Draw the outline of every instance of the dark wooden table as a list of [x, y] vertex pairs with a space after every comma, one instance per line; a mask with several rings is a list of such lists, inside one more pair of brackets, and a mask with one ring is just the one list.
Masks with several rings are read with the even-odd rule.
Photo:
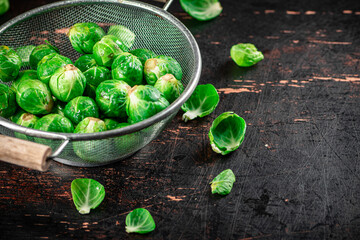
[[[201, 83], [211, 83], [219, 90], [220, 102], [215, 112], [209, 116], [186, 123], [181, 122], [181, 112], [154, 141], [130, 158], [108, 166], [93, 168], [76, 168], [53, 162], [48, 172], [42, 173], [0, 162], [0, 239], [93, 239], [329, 239], [358, 239], [360, 232], [360, 158], [360, 1], [328, 1], [222, 0], [223, 12], [217, 19], [207, 22], [196, 21], [183, 12], [178, 1], [174, 2], [169, 10], [187, 26], [196, 38], [201, 50], [203, 61]], [[227, 156], [216, 155], [211, 149], [207, 135], [212, 122], [220, 113], [230, 110], [234, 111], [246, 120], [248, 127], [244, 142], [238, 150]], [[105, 201], [88, 215], [79, 215], [73, 204], [70, 189], [71, 180], [81, 177], [94, 178], [105, 186], [106, 194]], [[152, 214], [157, 224], [156, 231], [144, 236], [126, 234], [124, 228], [125, 214], [137, 207], [146, 207]], [[252, 42], [265, 54], [265, 59], [254, 67], [246, 68], [237, 67], [229, 57], [230, 47], [239, 42]], [[227, 168], [232, 169], [237, 177], [231, 194], [224, 197], [211, 195], [209, 183], [218, 173]], [[8, 13], [0, 17], [1, 23], [23, 12], [52, 1], [41, 0], [31, 1], [14, 0]]]

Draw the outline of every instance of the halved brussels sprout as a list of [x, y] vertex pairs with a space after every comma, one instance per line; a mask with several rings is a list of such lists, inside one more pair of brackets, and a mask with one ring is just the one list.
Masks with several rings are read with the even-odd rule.
[[205, 21], [210, 20], [218, 16], [222, 11], [222, 6], [221, 6], [219, 1], [217, 0], [196, 0], [198, 1], [190, 0], [180, 0], [181, 5], [184, 11], [185, 11], [191, 16], [196, 19], [200, 21]]
[[22, 65], [22, 63], [21, 59], [15, 51], [7, 46], [2, 45], [1, 47], [0, 45], [0, 80], [4, 82], [7, 82], [15, 80], [19, 73], [19, 71]]
[[37, 66], [37, 74], [40, 80], [46, 84], [49, 84], [50, 79], [56, 70], [68, 64], [72, 64], [72, 61], [68, 58], [57, 53], [51, 53], [51, 54], [44, 56]]
[[[26, 127], [30, 128], [34, 128], [35, 124], [39, 118], [36, 116], [32, 114], [28, 113], [24, 113], [20, 115], [20, 116], [16, 122], [16, 124]], [[21, 133], [15, 132], [15, 136], [18, 138], [20, 138], [26, 140], [30, 140], [33, 138], [31, 137]]]
[[108, 130], [112, 130], [117, 128], [119, 124], [120, 123], [113, 119], [107, 118], [103, 120], [106, 126], [107, 131]]
[[142, 84], [143, 80], [143, 66], [140, 60], [135, 56], [127, 52], [124, 52], [116, 57], [111, 67], [112, 71], [112, 75], [113, 79], [122, 80], [126, 82], [132, 87], [136, 85]]
[[23, 79], [17, 86], [16, 91], [16, 100], [19, 106], [26, 111], [33, 114], [47, 114], [51, 112], [53, 107], [53, 101], [50, 90], [49, 90], [48, 86], [39, 80], [31, 79]]
[[50, 79], [49, 86], [54, 96], [59, 100], [64, 102], [68, 102], [74, 98], [78, 96], [82, 96], [85, 89], [86, 83], [86, 78], [82, 72], [72, 64], [69, 64], [64, 66], [57, 69]]
[[93, 55], [94, 54], [86, 54], [81, 56], [76, 60], [74, 65], [78, 68], [83, 72], [84, 72], [90, 68], [97, 66], [96, 60], [95, 59]]
[[105, 34], [104, 30], [99, 26], [95, 23], [90, 22], [86, 22], [84, 23], [77, 23], [72, 26], [67, 34], [72, 45], [74, 49], [78, 52], [83, 54], [87, 53], [91, 53], [93, 52], [93, 48], [96, 42], [98, 42]]
[[157, 55], [152, 51], [148, 49], [142, 48], [138, 48], [140, 49], [136, 49], [129, 52], [134, 55], [139, 58], [139, 59], [144, 66], [146, 61], [147, 60], [151, 58], [155, 58]]
[[173, 74], [176, 79], [181, 80], [182, 78], [182, 70], [180, 65], [176, 60], [171, 57], [162, 55], [149, 59], [145, 62], [144, 70], [144, 73], [146, 81], [149, 85], [154, 85], [155, 83], [158, 79], [166, 74]]
[[112, 64], [115, 58], [122, 53], [127, 50], [126, 48], [120, 40], [116, 36], [110, 35], [106, 35], [98, 42], [94, 45], [93, 51], [93, 55], [97, 63], [102, 66], [111, 67]]
[[106, 80], [99, 85], [96, 90], [96, 101], [101, 111], [105, 116], [110, 117], [126, 117], [126, 100], [128, 93], [131, 88], [126, 82], [119, 80]]
[[126, 48], [122, 50], [127, 52], [130, 48], [131, 48], [135, 41], [135, 35], [131, 30], [126, 27], [122, 25], [111, 25], [107, 33], [109, 35], [113, 35], [117, 37], [125, 46]]
[[34, 48], [30, 55], [29, 60], [30, 65], [32, 69], [37, 69], [38, 62], [39, 63], [42, 59], [44, 57], [52, 53], [59, 53], [59, 51], [56, 47], [51, 45], [48, 41], [44, 41], [47, 43], [45, 44], [39, 45]]
[[73, 99], [69, 102], [67, 104], [65, 107], [64, 112], [65, 116], [69, 119], [76, 125], [80, 122], [85, 118], [87, 117], [91, 117], [98, 118], [99, 116], [99, 111], [98, 107], [93, 99], [92, 99], [88, 97], [80, 96]]
[[0, 84], [0, 116], [6, 118], [7, 118], [13, 115], [16, 111], [17, 107], [16, 100], [16, 96], [14, 91], [6, 85], [4, 84]]
[[34, 129], [51, 132], [71, 133], [75, 130], [71, 121], [65, 117], [58, 114], [48, 114], [37, 120], [34, 126]]
[[158, 79], [155, 84], [154, 87], [158, 89], [159, 91], [163, 93], [164, 97], [171, 103], [175, 101], [181, 94], [184, 90], [184, 86], [182, 85], [181, 81], [177, 80], [172, 74], [166, 74]]
[[17, 50], [15, 50], [19, 57], [21, 58], [23, 68], [25, 66], [29, 66], [30, 56], [31, 52], [35, 49], [35, 46], [33, 45], [29, 45], [25, 46], [22, 46], [15, 49]]
[[238, 66], [245, 67], [249, 67], [255, 64], [264, 59], [262, 52], [258, 51], [254, 44], [248, 43], [240, 43], [233, 46], [232, 46], [230, 53], [231, 57]]
[[220, 153], [223, 155], [225, 155], [239, 148], [239, 147], [243, 142], [246, 130], [246, 124], [245, 120], [233, 112], [225, 112], [220, 115], [214, 120], [210, 129], [209, 134], [210, 143], [212, 148], [216, 153]]
[[152, 116], [156, 114], [164, 109], [169, 106], [169, 102], [166, 99], [161, 92], [154, 87], [149, 85], [138, 85], [131, 88], [128, 94], [128, 97], [126, 101], [126, 110], [128, 117], [129, 115], [128, 122], [132, 124], [139, 122]]

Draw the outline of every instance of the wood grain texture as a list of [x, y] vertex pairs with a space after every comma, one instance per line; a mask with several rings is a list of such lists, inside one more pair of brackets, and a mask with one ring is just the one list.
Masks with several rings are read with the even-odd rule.
[[[284, 1], [280, 0], [244, 1], [222, 0], [223, 14], [210, 22], [198, 22], [183, 12], [178, 1], [174, 2], [169, 11], [182, 21], [194, 35], [201, 50], [203, 61], [201, 84], [211, 83], [219, 90], [220, 102], [215, 112], [205, 118], [183, 123], [180, 112], [159, 137], [130, 158], [111, 165], [95, 168], [77, 168], [54, 163], [45, 174], [0, 162], [0, 233], [4, 239], [48, 238], [65, 239], [242, 239], [358, 239], [360, 232], [359, 156], [360, 120], [360, 1]], [[211, 149], [207, 135], [212, 122], [220, 113], [232, 110], [245, 119], [248, 125], [244, 142], [238, 150], [226, 156], [217, 155]], [[106, 192], [104, 202], [87, 216], [79, 215], [72, 202], [70, 188], [71, 180], [82, 177], [93, 178], [104, 185]], [[137, 207], [145, 207], [150, 211], [157, 225], [156, 231], [144, 236], [126, 234], [124, 225], [126, 214]], [[265, 54], [265, 59], [252, 68], [238, 68], [229, 57], [231, 46], [240, 42], [252, 42]], [[232, 192], [226, 197], [211, 195], [209, 183], [219, 172], [230, 167], [237, 177]], [[1, 22], [22, 12], [50, 1], [28, 1], [0, 18]]]

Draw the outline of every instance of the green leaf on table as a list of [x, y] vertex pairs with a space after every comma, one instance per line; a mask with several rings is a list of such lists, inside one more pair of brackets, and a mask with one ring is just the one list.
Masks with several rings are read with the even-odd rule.
[[197, 1], [191, 0], [180, 0], [180, 3], [184, 11], [185, 11], [191, 16], [196, 19], [200, 21], [205, 21], [210, 20], [218, 16], [222, 11], [222, 7], [219, 1], [217, 0], [195, 0]]
[[138, 208], [130, 212], [126, 217], [126, 223], [125, 221], [126, 226], [125, 228], [127, 233], [134, 233], [145, 234], [150, 232], [154, 230], [155, 228], [155, 223], [149, 211], [143, 208]]
[[262, 52], [257, 50], [257, 49], [254, 44], [248, 43], [240, 43], [235, 45], [231, 47], [230, 53], [231, 57], [235, 63], [239, 66], [244, 67], [249, 67], [254, 65], [264, 59]]
[[212, 182], [211, 183], [210, 181], [212, 194], [226, 195], [230, 193], [232, 189], [233, 185], [233, 184], [235, 181], [235, 176], [232, 170], [230, 169], [228, 169], [221, 172], [221, 173], [214, 178]]

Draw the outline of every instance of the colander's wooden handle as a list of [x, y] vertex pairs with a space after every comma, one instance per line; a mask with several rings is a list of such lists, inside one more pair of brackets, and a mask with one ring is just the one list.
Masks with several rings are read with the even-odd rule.
[[40, 144], [32, 142], [6, 136], [0, 134], [0, 160], [6, 162], [33, 169], [41, 171], [47, 171], [50, 162], [46, 159], [51, 155], [51, 148], [47, 146]]

